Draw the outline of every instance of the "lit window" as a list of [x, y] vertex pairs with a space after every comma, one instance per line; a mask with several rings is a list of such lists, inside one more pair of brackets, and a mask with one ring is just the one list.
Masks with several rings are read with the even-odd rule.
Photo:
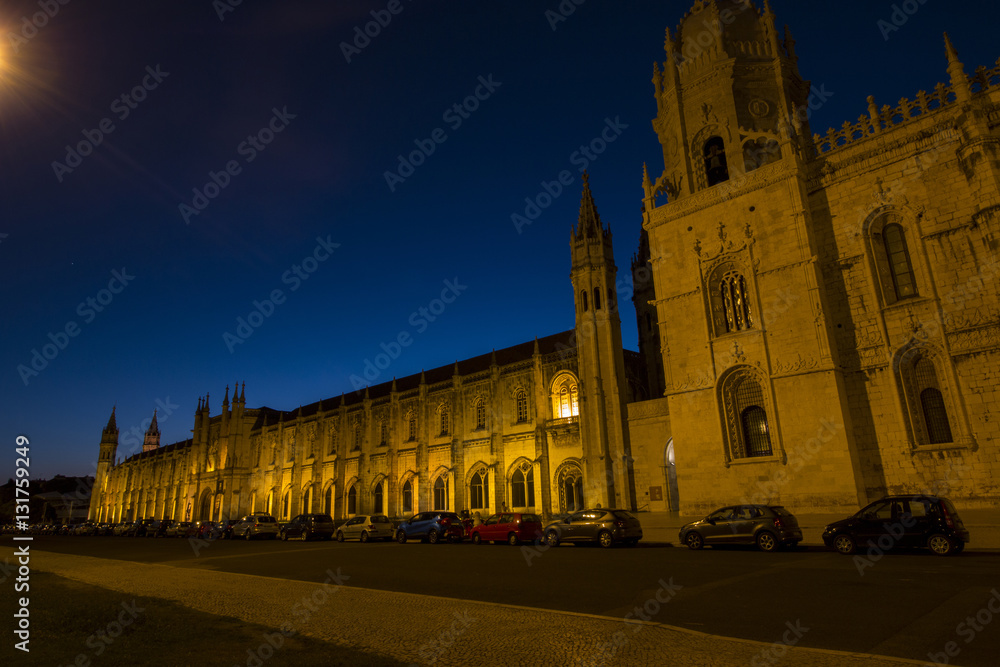
[[571, 376], [566, 376], [555, 383], [553, 398], [555, 418], [567, 418], [579, 415], [577, 382]]

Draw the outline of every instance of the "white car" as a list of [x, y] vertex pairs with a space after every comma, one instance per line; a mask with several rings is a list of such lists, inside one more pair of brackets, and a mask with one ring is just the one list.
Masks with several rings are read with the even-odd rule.
[[350, 519], [338, 528], [336, 534], [337, 541], [342, 542], [346, 539], [357, 539], [364, 543], [370, 540], [394, 540], [395, 531], [393, 522], [385, 515], [360, 515]]
[[263, 536], [273, 540], [279, 535], [279, 525], [273, 516], [266, 514], [252, 514], [244, 517], [236, 524], [232, 528], [232, 536], [234, 539], [242, 537], [247, 540], [252, 539], [257, 536]]

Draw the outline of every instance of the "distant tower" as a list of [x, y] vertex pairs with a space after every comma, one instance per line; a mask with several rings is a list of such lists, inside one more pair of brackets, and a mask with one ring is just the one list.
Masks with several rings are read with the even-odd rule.
[[581, 436], [586, 464], [584, 504], [590, 506], [600, 503], [603, 507], [635, 508], [630, 449], [628, 437], [626, 404], [627, 388], [621, 337], [621, 329], [615, 290], [617, 269], [614, 262], [611, 231], [602, 226], [589, 186], [589, 176], [585, 173], [578, 225], [571, 237], [572, 270], [571, 276], [575, 297], [577, 349], [579, 363]]
[[108, 517], [102, 515], [102, 499], [105, 489], [109, 470], [114, 464], [114, 460], [118, 446], [119, 430], [116, 423], [115, 409], [114, 406], [107, 424], [103, 431], [99, 451], [99, 458], [96, 465], [95, 480], [91, 493], [90, 508], [88, 514], [88, 519], [96, 521], [107, 521]]
[[154, 450], [158, 448], [160, 443], [160, 432], [158, 427], [156, 410], [154, 409], [154, 414], [151, 423], [144, 436], [143, 452], [146, 452]]
[[641, 379], [647, 395], [640, 398], [647, 399], [663, 398], [665, 389], [664, 377], [659, 328], [655, 304], [655, 294], [652, 271], [650, 263], [651, 257], [647, 231], [642, 229], [638, 251], [633, 257], [631, 266], [633, 282], [633, 302], [636, 312], [639, 348], [642, 374]]

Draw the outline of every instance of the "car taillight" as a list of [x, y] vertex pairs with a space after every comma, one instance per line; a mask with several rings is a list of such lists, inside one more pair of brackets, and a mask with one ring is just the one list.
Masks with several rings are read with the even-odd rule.
[[452, 520], [448, 517], [443, 517], [441, 520], [441, 524], [444, 525], [450, 525], [451, 521]]
[[626, 527], [627, 523], [623, 520], [619, 519], [620, 520], [616, 520], [614, 525], [617, 527], [622, 528]]
[[255, 522], [254, 527], [257, 528], [261, 525], [260, 524]]
[[784, 528], [784, 524], [780, 518], [775, 518], [774, 521], [774, 527], [777, 529], [782, 529]]
[[943, 503], [941, 506], [943, 517], [948, 527], [955, 528], [954, 523], [946, 506]]
[[373, 524], [369, 524], [368, 527], [369, 530], [373, 530], [377, 527]]

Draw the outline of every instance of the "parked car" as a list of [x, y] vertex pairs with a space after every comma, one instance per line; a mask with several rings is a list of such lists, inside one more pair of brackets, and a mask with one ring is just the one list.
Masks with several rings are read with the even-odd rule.
[[239, 521], [239, 519], [230, 519], [219, 522], [220, 537], [223, 539], [228, 539], [232, 538], [232, 529]]
[[494, 514], [487, 518], [485, 522], [477, 526], [473, 526], [470, 531], [470, 538], [475, 545], [485, 541], [493, 542], [504, 541], [513, 546], [523, 542], [534, 542], [543, 536], [541, 518], [537, 514], [521, 513], [510, 513]]
[[362, 515], [353, 517], [348, 520], [337, 529], [336, 536], [337, 540], [341, 542], [347, 539], [357, 539], [364, 543], [373, 540], [392, 540], [395, 535], [395, 528], [393, 523], [386, 515]]
[[174, 521], [167, 519], [161, 520], [153, 520], [146, 528], [146, 537], [164, 537], [167, 529]]
[[96, 523], [89, 521], [80, 524], [76, 524], [73, 528], [73, 534], [79, 536], [92, 536], [96, 534], [97, 528]]
[[279, 528], [278, 523], [273, 516], [266, 514], [252, 514], [244, 517], [236, 524], [232, 527], [232, 538], [242, 538], [249, 540], [258, 536], [263, 536], [274, 540], [278, 535]]
[[295, 517], [281, 527], [279, 533], [281, 539], [300, 538], [305, 541], [313, 537], [323, 540], [328, 540], [332, 538], [335, 527], [333, 520], [328, 514], [303, 514]]
[[622, 543], [634, 547], [643, 536], [640, 521], [625, 510], [596, 508], [579, 511], [565, 518], [551, 522], [544, 529], [545, 540], [551, 546], [556, 546], [562, 542], [595, 542], [605, 548], [610, 547], [617, 543]]
[[173, 522], [165, 529], [164, 534], [165, 537], [187, 537], [191, 531], [193, 524], [190, 522], [183, 521], [179, 522]]
[[796, 518], [782, 506], [745, 504], [724, 507], [713, 512], [701, 520], [686, 524], [680, 529], [679, 540], [695, 551], [707, 545], [712, 546], [739, 544], [756, 545], [761, 551], [772, 552], [782, 547], [794, 548], [802, 539], [802, 533]]
[[446, 540], [461, 542], [464, 538], [464, 530], [461, 517], [454, 512], [436, 511], [430, 511], [417, 514], [397, 526], [395, 534], [397, 542], [404, 543], [409, 539], [424, 539], [433, 544]]
[[129, 534], [129, 530], [135, 526], [135, 522], [121, 522], [116, 524], [112, 531], [112, 536], [126, 536]]
[[826, 526], [822, 537], [826, 545], [845, 555], [853, 554], [861, 545], [874, 544], [881, 552], [895, 547], [929, 548], [933, 554], [944, 556], [961, 553], [970, 539], [969, 533], [953, 504], [946, 498], [919, 494], [887, 496], [868, 505], [852, 516]]

